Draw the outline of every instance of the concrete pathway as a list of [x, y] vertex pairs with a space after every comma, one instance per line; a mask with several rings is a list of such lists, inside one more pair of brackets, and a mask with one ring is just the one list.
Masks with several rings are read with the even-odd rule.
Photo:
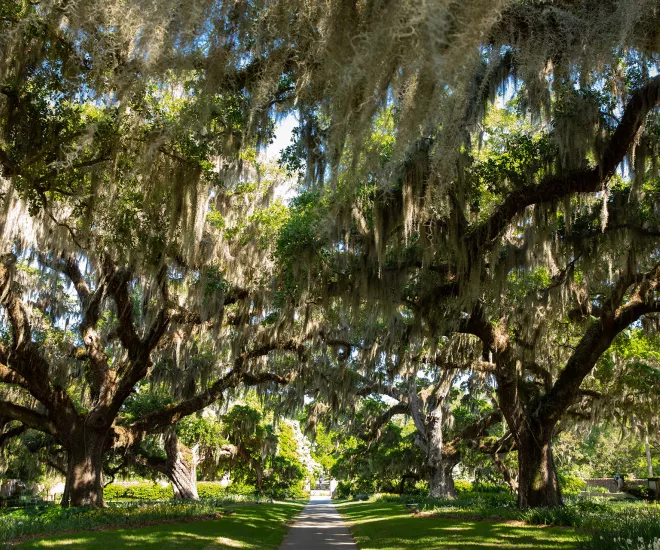
[[310, 501], [303, 510], [281, 545], [279, 550], [331, 550], [340, 548], [344, 550], [358, 550], [351, 535], [331, 501], [328, 497], [311, 497]]

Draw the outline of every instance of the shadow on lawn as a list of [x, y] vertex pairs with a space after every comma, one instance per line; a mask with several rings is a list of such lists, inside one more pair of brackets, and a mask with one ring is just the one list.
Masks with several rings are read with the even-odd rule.
[[116, 548], [156, 548], [163, 550], [170, 548], [202, 549], [228, 548], [263, 549], [277, 549], [285, 532], [284, 524], [302, 507], [284, 504], [242, 507], [237, 509], [235, 514], [221, 519], [179, 524], [169, 524], [149, 527], [121, 529], [55, 536], [38, 540], [33, 540], [20, 545], [21, 549], [58, 547], [63, 546], [74, 549], [97, 549], [108, 550]]
[[425, 550], [429, 549], [492, 550], [512, 549], [519, 550], [546, 550], [573, 549], [576, 545], [576, 535], [572, 530], [501, 523], [459, 520], [437, 517], [417, 517], [410, 514], [400, 505], [388, 503], [375, 503], [371, 504], [348, 504], [339, 508], [349, 522], [354, 524], [351, 530], [361, 550], [384, 549], [400, 549]]

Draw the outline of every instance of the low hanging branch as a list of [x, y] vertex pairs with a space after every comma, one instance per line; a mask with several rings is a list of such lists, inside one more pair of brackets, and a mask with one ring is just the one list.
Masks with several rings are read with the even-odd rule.
[[[41, 404], [46, 411], [40, 412], [27, 405], [5, 401], [0, 402], [0, 414], [7, 418], [19, 421], [25, 426], [50, 434], [66, 449], [70, 468], [77, 460], [89, 462], [91, 453], [100, 461], [96, 479], [87, 487], [81, 485], [79, 494], [69, 497], [77, 503], [99, 505], [101, 501], [100, 480], [103, 453], [113, 447], [131, 447], [147, 434], [161, 432], [185, 417], [223, 399], [227, 391], [241, 386], [284, 385], [294, 380], [297, 369], [289, 369], [283, 373], [272, 371], [263, 372], [253, 368], [254, 362], [274, 352], [295, 354], [303, 363], [305, 359], [305, 347], [294, 339], [280, 340], [259, 335], [261, 343], [238, 354], [234, 360], [233, 368], [191, 397], [143, 415], [131, 424], [122, 423], [121, 414], [122, 406], [140, 381], [150, 374], [154, 353], [163, 353], [162, 342], [168, 340], [168, 331], [174, 330], [174, 323], [182, 321], [189, 327], [202, 317], [187, 314], [172, 306], [167, 290], [161, 293], [161, 302], [154, 303], [155, 314], [151, 322], [139, 328], [130, 288], [136, 278], [130, 269], [116, 265], [108, 256], [100, 263], [96, 286], [92, 288], [73, 255], [55, 259], [40, 257], [48, 268], [65, 276], [76, 292], [81, 308], [81, 323], [77, 326], [84, 348], [70, 350], [65, 354], [70, 360], [87, 362], [90, 368], [83, 371], [91, 389], [92, 401], [88, 410], [79, 410], [65, 390], [53, 382], [50, 363], [33, 340], [29, 309], [20, 298], [20, 291], [12, 276], [16, 259], [9, 254], [0, 261], [0, 301], [12, 325], [12, 340], [10, 345], [0, 347], [0, 381], [19, 389]], [[117, 324], [104, 335], [100, 327], [103, 314], [112, 303]], [[108, 342], [122, 350], [122, 354], [109, 357]], [[222, 318], [212, 321], [221, 324]], [[165, 283], [161, 280], [161, 292]]]

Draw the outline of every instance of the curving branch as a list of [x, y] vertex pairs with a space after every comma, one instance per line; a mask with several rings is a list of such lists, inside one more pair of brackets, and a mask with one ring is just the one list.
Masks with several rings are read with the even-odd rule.
[[[52, 418], [56, 416], [70, 418], [75, 414], [75, 406], [66, 392], [61, 388], [52, 386], [49, 376], [49, 364], [41, 354], [38, 347], [32, 340], [32, 331], [27, 308], [19, 297], [17, 288], [13, 280], [13, 271], [16, 258], [13, 254], [0, 256], [0, 304], [4, 307], [12, 327], [12, 342], [8, 349], [2, 348], [3, 357], [6, 361], [7, 371], [3, 372], [7, 378], [13, 380], [15, 384], [24, 388], [46, 408]], [[9, 371], [13, 371], [16, 375], [12, 375]]]
[[26, 425], [21, 424], [20, 426], [13, 427], [4, 432], [0, 434], [0, 448], [4, 447], [10, 440], [23, 434], [27, 429]]
[[647, 116], [660, 103], [660, 75], [649, 79], [646, 83], [631, 94], [619, 123], [612, 135], [599, 163], [596, 167], [560, 175], [545, 176], [541, 181], [510, 192], [505, 200], [487, 220], [469, 229], [463, 243], [469, 252], [468, 257], [474, 260], [479, 252], [487, 251], [495, 244], [498, 238], [512, 220], [528, 206], [555, 201], [575, 193], [592, 193], [604, 189], [634, 142], [637, 134]]
[[[0, 382], [10, 385], [18, 386], [23, 388], [29, 390], [28, 382], [20, 374], [1, 363], [0, 364]], [[0, 353], [0, 357], [3, 357], [3, 361], [7, 359], [4, 359], [5, 355], [2, 350]]]
[[287, 384], [295, 378], [296, 373], [293, 371], [283, 375], [274, 372], [252, 373], [245, 370], [246, 365], [249, 360], [264, 356], [273, 351], [279, 350], [300, 354], [304, 348], [293, 339], [285, 342], [271, 341], [246, 352], [237, 357], [234, 363], [234, 367], [205, 390], [192, 397], [175, 404], [169, 405], [147, 414], [126, 428], [130, 433], [126, 432], [119, 434], [119, 438], [132, 438], [146, 431], [154, 432], [162, 430], [172, 425], [189, 415], [201, 410], [224, 397], [226, 391], [243, 383], [249, 385], [258, 385], [268, 383], [272, 383], [280, 385]]
[[368, 443], [380, 438], [381, 428], [391, 420], [395, 416], [399, 414], [410, 414], [410, 405], [407, 403], [401, 402], [394, 405], [374, 419], [367, 423], [366, 429], [361, 432], [359, 437]]
[[57, 435], [57, 429], [55, 423], [47, 416], [32, 409], [6, 401], [0, 401], [0, 415], [20, 422], [26, 427], [31, 428], [53, 435]]
[[[600, 357], [610, 346], [615, 337], [621, 332], [644, 315], [651, 313], [660, 312], [660, 298], [655, 297], [660, 286], [660, 265], [656, 265], [647, 273], [624, 274], [614, 286], [600, 319], [591, 323], [550, 391], [542, 397], [538, 410], [539, 417], [545, 417], [550, 422], [557, 423], [561, 416], [575, 401], [579, 395], [581, 383], [593, 368]], [[622, 303], [631, 286], [636, 287], [627, 302]]]

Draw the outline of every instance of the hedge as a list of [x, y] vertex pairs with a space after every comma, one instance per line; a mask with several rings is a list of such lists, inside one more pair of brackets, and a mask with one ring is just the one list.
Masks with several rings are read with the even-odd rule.
[[173, 498], [173, 490], [171, 485], [164, 486], [151, 482], [145, 482], [128, 485], [110, 484], [104, 488], [104, 498], [107, 500], [130, 499], [155, 501], [156, 500], [168, 500]]
[[[104, 488], [104, 496], [106, 500], [112, 500], [129, 499], [150, 501], [163, 500], [168, 500], [173, 498], [173, 491], [171, 485], [163, 486], [159, 484], [151, 482], [144, 482], [129, 485], [111, 484]], [[223, 498], [232, 495], [236, 495], [247, 496], [255, 494], [255, 487], [237, 482], [224, 487], [218, 482], [197, 482], [197, 488], [199, 497], [204, 499]]]

